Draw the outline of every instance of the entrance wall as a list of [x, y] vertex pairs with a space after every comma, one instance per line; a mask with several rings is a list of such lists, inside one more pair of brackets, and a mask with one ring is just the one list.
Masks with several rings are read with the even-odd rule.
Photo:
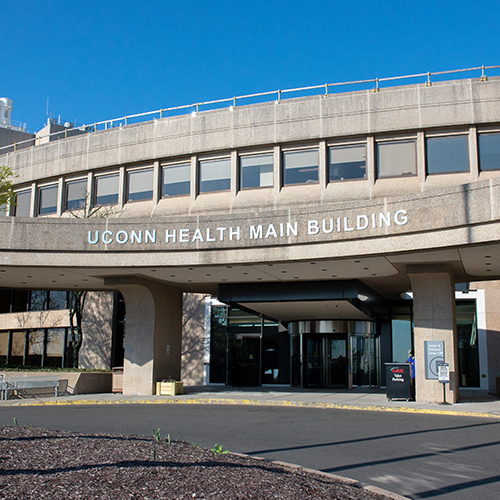
[[454, 281], [447, 264], [407, 265], [407, 272], [411, 280], [414, 304], [414, 332], [416, 400], [422, 402], [443, 403], [443, 386], [437, 379], [426, 379], [424, 342], [437, 340], [444, 341], [445, 362], [449, 364], [450, 370], [450, 383], [446, 385], [446, 401], [450, 403], [458, 402], [459, 396], [458, 371], [458, 354]]

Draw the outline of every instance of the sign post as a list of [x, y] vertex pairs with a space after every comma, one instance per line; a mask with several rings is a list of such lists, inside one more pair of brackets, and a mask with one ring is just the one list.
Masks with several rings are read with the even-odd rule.
[[439, 382], [443, 384], [443, 403], [440, 403], [444, 405], [450, 404], [446, 402], [446, 384], [450, 382], [449, 377], [449, 364], [447, 363], [442, 362], [437, 364], [438, 370], [438, 374]]

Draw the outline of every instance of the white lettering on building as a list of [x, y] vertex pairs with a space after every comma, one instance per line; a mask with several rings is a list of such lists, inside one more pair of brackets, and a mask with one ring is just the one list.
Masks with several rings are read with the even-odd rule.
[[[372, 229], [379, 230], [393, 226], [403, 226], [407, 224], [409, 219], [407, 210], [399, 209], [393, 212], [387, 211], [382, 212], [316, 219], [310, 219], [304, 224], [297, 221], [291, 222], [274, 222], [266, 224], [250, 224], [246, 227], [236, 226], [184, 228], [169, 227], [164, 229], [165, 233], [164, 244], [184, 243], [185, 244], [222, 242], [227, 241], [241, 241], [243, 235], [250, 240], [278, 240], [284, 238], [297, 238], [301, 233], [306, 236], [326, 235], [336, 233], [351, 233]], [[103, 231], [97, 230], [88, 230], [87, 242], [92, 246], [101, 243], [105, 245], [117, 244], [121, 246], [128, 244], [140, 245], [157, 243], [157, 229], [135, 230], [128, 231], [120, 228], [117, 232], [108, 229]]]

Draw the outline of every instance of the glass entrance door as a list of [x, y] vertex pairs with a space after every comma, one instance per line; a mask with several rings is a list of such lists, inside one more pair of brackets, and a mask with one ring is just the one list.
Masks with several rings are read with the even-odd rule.
[[260, 337], [247, 335], [237, 335], [229, 337], [229, 384], [233, 386], [257, 386], [261, 385], [260, 374], [260, 363], [261, 341]]
[[348, 385], [348, 369], [347, 346], [347, 338], [338, 338], [328, 337], [325, 339], [326, 343], [326, 358], [327, 362], [326, 369], [326, 387], [333, 388], [346, 388]]
[[305, 340], [306, 346], [305, 350], [306, 354], [306, 358], [304, 378], [304, 383], [305, 387], [315, 387], [317, 388], [324, 387], [324, 360], [323, 337], [313, 337], [305, 336]]
[[304, 369], [304, 387], [317, 388], [347, 388], [348, 382], [347, 335], [336, 336], [320, 335], [304, 335], [304, 346], [306, 363]]
[[379, 365], [379, 338], [371, 336], [371, 334], [356, 334], [351, 337], [351, 364], [352, 386], [369, 386], [367, 387], [379, 386], [380, 382], [379, 377], [380, 372]]

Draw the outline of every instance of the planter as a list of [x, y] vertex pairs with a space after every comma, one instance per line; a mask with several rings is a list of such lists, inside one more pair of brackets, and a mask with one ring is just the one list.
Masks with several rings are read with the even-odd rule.
[[112, 369], [112, 392], [115, 393], [123, 393], [123, 374], [124, 368], [122, 367], [116, 367]]
[[169, 382], [156, 382], [156, 395], [166, 395], [170, 396], [179, 395], [183, 393], [183, 381], [173, 381]]

